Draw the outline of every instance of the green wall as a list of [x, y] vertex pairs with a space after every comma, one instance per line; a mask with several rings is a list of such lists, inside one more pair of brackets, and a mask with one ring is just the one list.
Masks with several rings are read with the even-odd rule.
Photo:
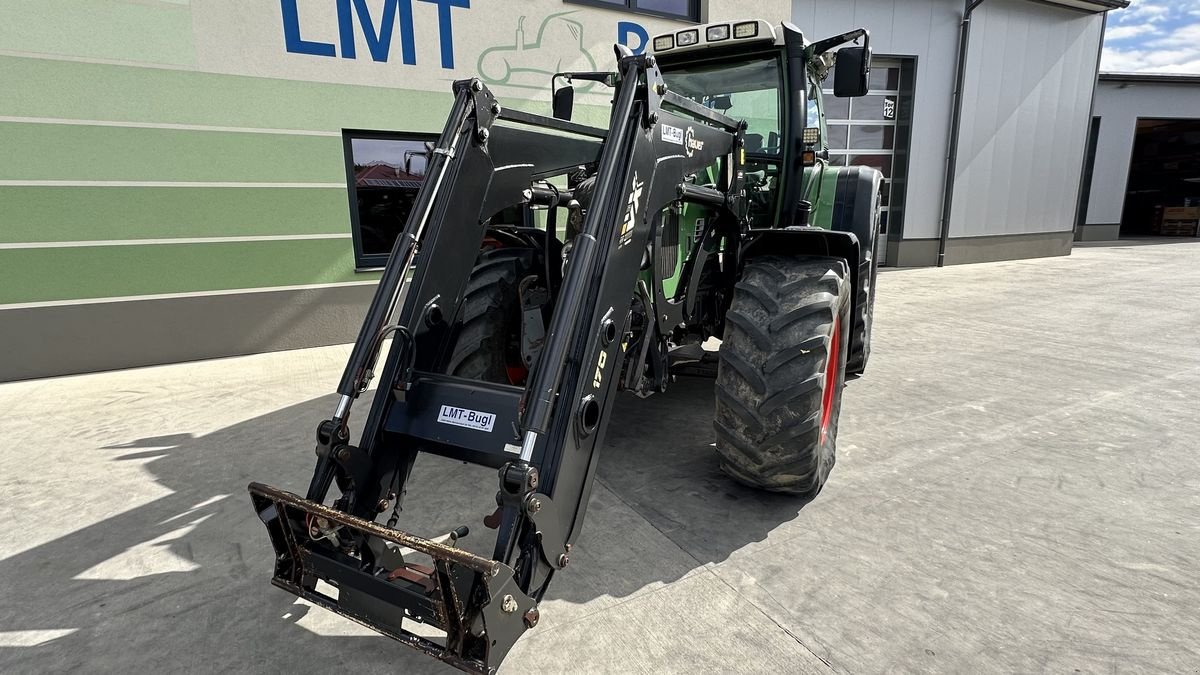
[[[0, 182], [0, 305], [369, 280], [376, 275], [354, 272], [341, 135], [342, 128], [439, 130], [451, 99], [450, 94], [293, 81], [62, 60], [3, 56], [0, 64], [0, 148], [4, 149]], [[348, 238], [246, 242], [114, 245], [110, 242], [180, 238], [339, 234]], [[97, 246], [47, 247], [53, 242], [106, 242]], [[37, 249], [3, 245], [37, 243]], [[10, 27], [0, 30], [0, 36], [10, 37]]]
[[[446, 93], [307, 82], [50, 59], [0, 56], [0, 90], [11, 94], [0, 101], [0, 205], [0, 305], [370, 280], [378, 275], [354, 272], [341, 131], [345, 129], [440, 131], [451, 101], [448, 82]], [[348, 238], [229, 243], [152, 243], [116, 246], [111, 242], [181, 238], [341, 234]], [[608, 109], [579, 106], [579, 121], [604, 123]], [[509, 100], [509, 105], [537, 109], [543, 104]], [[76, 242], [69, 249], [46, 246], [56, 242]], [[78, 246], [78, 242], [102, 242], [106, 245]], [[37, 248], [3, 246], [33, 243]]]

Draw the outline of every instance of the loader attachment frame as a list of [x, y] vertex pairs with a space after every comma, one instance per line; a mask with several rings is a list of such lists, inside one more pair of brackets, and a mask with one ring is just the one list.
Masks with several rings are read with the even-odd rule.
[[[608, 131], [504, 108], [480, 80], [456, 81], [454, 108], [429, 160], [426, 179], [390, 257], [340, 383], [336, 410], [317, 427], [317, 463], [305, 497], [257, 483], [249, 487], [256, 512], [267, 527], [276, 555], [274, 584], [459, 668], [480, 673], [493, 672], [520, 635], [538, 622], [537, 606], [555, 572], [567, 566], [583, 520], [614, 394], [618, 389], [637, 284], [653, 234], [655, 216], [672, 203], [697, 201], [716, 211], [704, 238], [736, 243], [745, 226], [743, 124], [668, 90], [652, 55], [633, 56], [619, 53], [613, 109]], [[466, 380], [445, 373], [467, 284], [491, 215], [516, 204], [571, 204], [573, 192], [543, 182], [583, 166], [595, 167], [596, 186], [568, 260], [541, 350], [523, 387]], [[454, 531], [442, 542], [407, 534], [396, 514], [416, 458], [425, 452], [498, 470], [497, 511], [485, 523], [497, 531], [491, 559], [453, 547]], [[358, 443], [352, 444], [349, 424], [353, 405], [372, 379], [382, 344], [393, 337]], [[430, 625], [446, 633], [440, 641], [423, 637], [406, 628], [410, 621]], [[693, 176], [718, 165], [717, 186], [696, 186]], [[389, 510], [394, 515], [385, 525], [374, 521]], [[414, 557], [430, 558], [428, 566], [412, 563]], [[739, 256], [736, 244], [724, 255]]]

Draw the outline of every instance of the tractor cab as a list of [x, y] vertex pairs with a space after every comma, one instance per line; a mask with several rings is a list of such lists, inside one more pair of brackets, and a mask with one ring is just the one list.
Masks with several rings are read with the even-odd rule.
[[[745, 171], [748, 190], [748, 216], [753, 228], [772, 228], [805, 223], [800, 201], [811, 201], [822, 172], [806, 170], [825, 162], [827, 146], [820, 87], [831, 68], [835, 68], [835, 91], [841, 98], [866, 95], [870, 64], [869, 32], [860, 30], [813, 43], [807, 41], [799, 29], [785, 21], [779, 28], [760, 20], [727, 23], [716, 23], [655, 36], [650, 48], [670, 90], [745, 123]], [[860, 39], [863, 45], [832, 49]]]
[[[744, 124], [742, 153], [735, 169], [724, 156], [685, 180], [699, 188], [724, 192], [738, 177], [744, 181], [738, 223], [731, 227], [721, 207], [696, 201], [680, 201], [667, 206], [654, 219], [656, 266], [644, 271], [642, 280], [666, 302], [682, 302], [682, 280], [691, 255], [701, 247], [688, 245], [705, 241], [710, 252], [725, 250], [740, 226], [757, 232], [804, 225], [825, 230], [855, 231], [860, 249], [874, 244], [874, 223], [842, 223], [833, 214], [851, 210], [836, 207], [838, 183], [847, 168], [830, 166], [822, 101], [822, 84], [833, 71], [835, 96], [856, 97], [867, 94], [871, 60], [870, 35], [864, 28], [810, 43], [796, 26], [786, 22], [776, 26], [760, 19], [709, 24], [658, 35], [649, 42], [649, 65], [659, 71], [667, 92], [684, 100]], [[598, 82], [613, 88], [620, 84], [616, 72], [562, 72], [552, 76], [554, 117], [570, 121], [574, 98], [573, 82]], [[650, 132], [666, 151], [676, 145], [690, 158], [698, 149], [692, 126], [660, 122]], [[677, 113], [697, 120], [696, 108], [690, 112], [667, 103]], [[631, 55], [627, 48], [617, 45], [618, 60]]]

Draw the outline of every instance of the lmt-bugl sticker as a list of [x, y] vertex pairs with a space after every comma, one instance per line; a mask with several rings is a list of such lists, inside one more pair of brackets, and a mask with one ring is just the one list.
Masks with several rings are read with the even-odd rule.
[[492, 432], [496, 416], [495, 414], [450, 406], [442, 405], [440, 409], [437, 422], [487, 432]]

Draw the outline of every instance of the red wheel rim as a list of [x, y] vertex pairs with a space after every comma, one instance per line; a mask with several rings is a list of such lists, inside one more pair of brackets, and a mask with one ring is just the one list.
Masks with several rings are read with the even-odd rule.
[[507, 376], [510, 384], [518, 386], [524, 384], [528, 374], [528, 369], [522, 365], [508, 365], [506, 369], [507, 371]]
[[833, 408], [839, 371], [841, 330], [840, 317], [835, 317], [832, 334], [830, 340], [830, 350], [826, 365], [825, 378], [822, 402], [820, 430], [820, 443], [825, 442], [833, 416]]

